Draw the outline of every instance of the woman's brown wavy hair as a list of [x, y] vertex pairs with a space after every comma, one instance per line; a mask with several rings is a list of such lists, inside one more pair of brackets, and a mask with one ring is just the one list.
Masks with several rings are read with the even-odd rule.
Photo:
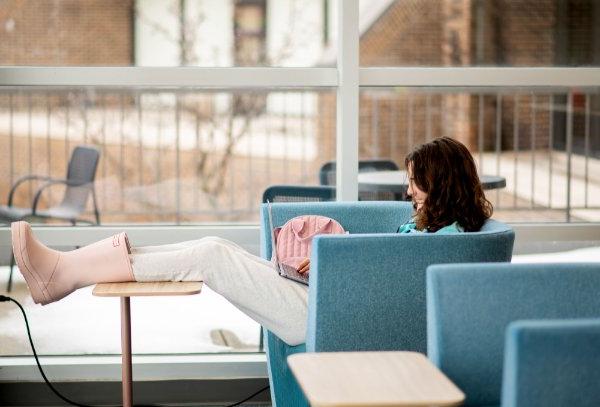
[[417, 211], [414, 218], [417, 229], [434, 232], [456, 221], [466, 232], [479, 231], [487, 218], [491, 217], [493, 210], [491, 203], [485, 197], [473, 158], [467, 148], [456, 140], [446, 137], [441, 137], [418, 147], [408, 154], [405, 159], [405, 168], [411, 168], [413, 180], [417, 187], [428, 195], [421, 209]]

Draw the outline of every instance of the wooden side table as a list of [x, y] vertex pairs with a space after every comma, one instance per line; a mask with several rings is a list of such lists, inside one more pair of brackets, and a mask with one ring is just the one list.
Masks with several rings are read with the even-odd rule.
[[131, 326], [130, 297], [135, 296], [161, 296], [190, 295], [200, 293], [202, 286], [202, 282], [150, 282], [146, 283], [136, 282], [129, 282], [125, 283], [107, 283], [97, 284], [94, 288], [93, 295], [104, 297], [121, 297], [121, 337], [122, 359], [122, 375], [123, 407], [131, 407], [133, 403], [132, 386], [132, 367], [131, 344]]
[[463, 403], [465, 395], [422, 354], [414, 352], [335, 352], [333, 353], [301, 353], [288, 356], [288, 363], [312, 407], [412, 406], [455, 406]]

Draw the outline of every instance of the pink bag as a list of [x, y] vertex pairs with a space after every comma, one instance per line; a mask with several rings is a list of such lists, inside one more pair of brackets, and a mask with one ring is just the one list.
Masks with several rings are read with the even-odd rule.
[[290, 266], [298, 270], [301, 262], [307, 258], [310, 258], [311, 245], [313, 237], [320, 234], [344, 234], [346, 233], [342, 226], [335, 220], [327, 217], [315, 215], [303, 215], [291, 219], [281, 227], [274, 230], [274, 235], [276, 242], [277, 258], [280, 263]]

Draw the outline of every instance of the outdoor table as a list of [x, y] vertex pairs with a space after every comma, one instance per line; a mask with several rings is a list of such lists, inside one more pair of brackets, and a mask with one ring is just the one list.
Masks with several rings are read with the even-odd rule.
[[122, 359], [122, 387], [123, 397], [122, 401], [124, 407], [131, 407], [133, 403], [132, 386], [132, 366], [131, 343], [131, 326], [130, 297], [135, 296], [163, 296], [190, 295], [200, 293], [202, 286], [202, 282], [127, 282], [123, 283], [107, 283], [97, 284], [94, 288], [93, 295], [104, 297], [121, 297], [121, 337]]
[[[405, 196], [408, 188], [408, 178], [405, 170], [399, 170], [397, 171], [380, 171], [359, 173], [358, 178], [359, 190], [369, 192], [392, 192], [397, 196]], [[483, 189], [487, 190], [504, 188], [506, 185], [506, 179], [500, 176], [482, 175], [480, 178]]]
[[288, 357], [288, 363], [311, 405], [315, 407], [419, 406], [455, 406], [463, 403], [465, 396], [455, 385], [422, 354], [415, 352], [397, 351], [399, 352], [345, 352], [323, 353], [298, 353]]

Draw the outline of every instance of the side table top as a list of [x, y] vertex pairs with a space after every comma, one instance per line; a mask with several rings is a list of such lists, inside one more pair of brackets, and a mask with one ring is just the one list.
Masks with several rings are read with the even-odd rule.
[[299, 353], [288, 357], [288, 363], [312, 406], [318, 407], [401, 406], [459, 406], [464, 400], [465, 396], [455, 385], [422, 354], [414, 352], [335, 352], [333, 353]]
[[164, 296], [187, 295], [191, 295], [200, 293], [202, 286], [202, 282], [125, 282], [121, 283], [100, 283], [95, 286], [93, 290], [93, 295], [104, 297], [122, 297], [145, 296]]

